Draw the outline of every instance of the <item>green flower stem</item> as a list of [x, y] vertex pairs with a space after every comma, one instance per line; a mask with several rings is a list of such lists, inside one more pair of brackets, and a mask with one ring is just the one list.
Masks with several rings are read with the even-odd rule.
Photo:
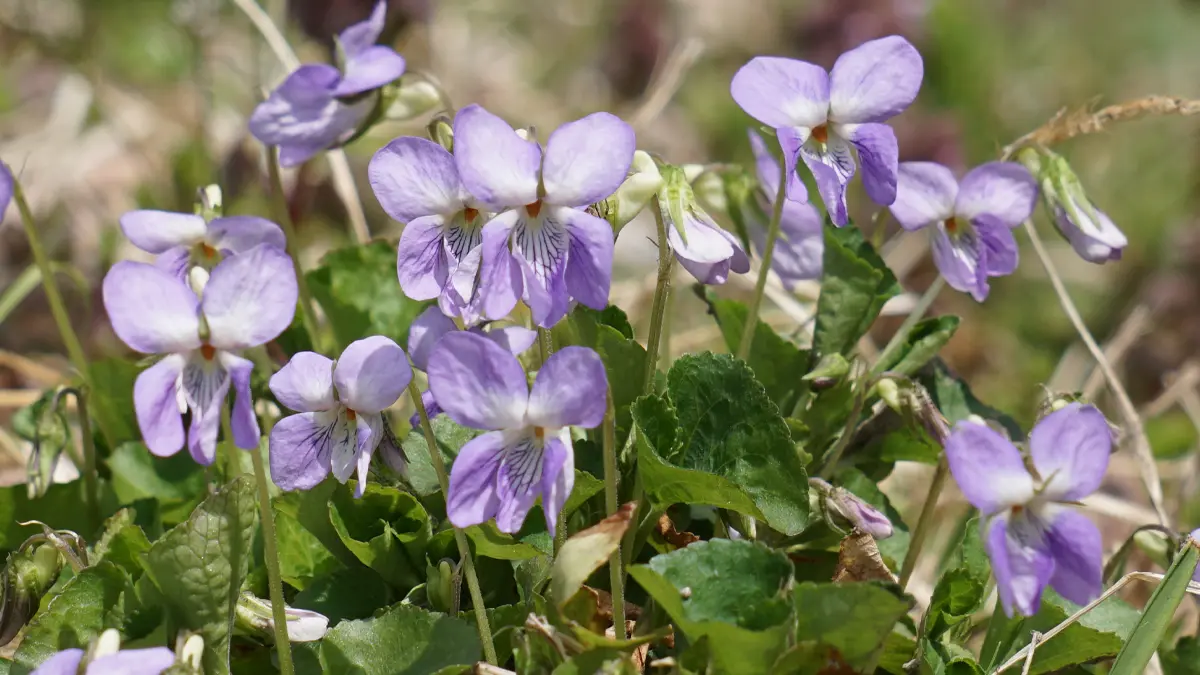
[[[607, 410], [602, 427], [606, 512], [610, 516], [617, 512], [618, 504], [619, 471], [617, 465], [615, 431], [615, 410], [611, 390], [607, 394]], [[622, 640], [626, 639], [624, 600], [622, 557], [620, 546], [610, 555], [609, 564], [614, 630], [617, 639]]]
[[944, 277], [938, 276], [936, 280], [928, 287], [881, 353], [875, 364], [872, 368], [871, 373], [876, 375], [882, 372], [888, 362], [905, 343], [915, 325], [922, 319], [929, 308], [946, 284]]
[[665, 207], [662, 202], [661, 195], [656, 195], [656, 205], [652, 210], [656, 221], [658, 245], [658, 267], [657, 282], [651, 312], [651, 320], [647, 342], [647, 361], [643, 393], [650, 393], [653, 389], [663, 334], [663, 325], [667, 310], [671, 279], [675, 260], [674, 255], [669, 246], [667, 226], [662, 214]]
[[280, 671], [282, 675], [292, 675], [294, 670], [288, 634], [279, 558], [273, 513], [265, 468], [260, 449], [250, 450], [257, 486], [264, 545], [264, 556], [267, 566], [268, 586], [274, 624], [275, 641], [279, 659]]
[[826, 479], [830, 478], [851, 440], [865, 404], [868, 391], [874, 386], [874, 378], [864, 377], [857, 384], [859, 389], [855, 394], [852, 408], [842, 432], [819, 473], [819, 477]]
[[[73, 328], [61, 293], [54, 274], [53, 266], [42, 245], [33, 216], [18, 180], [13, 176], [13, 199], [20, 213], [27, 238], [35, 263], [41, 274], [41, 279], [53, 318], [56, 324], [73, 366], [79, 373], [85, 386], [90, 389], [91, 375], [87, 358], [77, 334]], [[106, 440], [112, 445], [114, 436], [103, 419], [98, 418], [97, 422]]]
[[[463, 573], [466, 579], [486, 660], [493, 666], [498, 664], [490, 626], [480, 587], [471, 556], [468, 542], [462, 530], [454, 528], [454, 535], [462, 563]], [[420, 391], [414, 380], [408, 384], [409, 393], [418, 414], [433, 466], [437, 474], [443, 494], [448, 500], [449, 488], [449, 480], [444, 461], [425, 408], [422, 402]]]
[[271, 198], [274, 217], [285, 233], [288, 252], [293, 262], [300, 302], [301, 319], [314, 350], [321, 351], [321, 343], [313, 300], [298, 255], [296, 232], [283, 188], [278, 160], [278, 148], [268, 148], [268, 168], [271, 187]]
[[924, 541], [934, 524], [933, 519], [939, 498], [949, 473], [947, 461], [943, 454], [938, 463], [928, 493], [917, 523], [912, 533], [908, 550], [903, 561], [899, 579], [899, 587], [904, 590], [915, 568], [916, 560], [923, 546]]
[[745, 362], [750, 354], [766, 283], [771, 267], [773, 252], [779, 235], [782, 212], [786, 197], [787, 175], [781, 167], [781, 174], [771, 219], [769, 223], [759, 273], [752, 298], [748, 307], [746, 320], [738, 347], [737, 357]]

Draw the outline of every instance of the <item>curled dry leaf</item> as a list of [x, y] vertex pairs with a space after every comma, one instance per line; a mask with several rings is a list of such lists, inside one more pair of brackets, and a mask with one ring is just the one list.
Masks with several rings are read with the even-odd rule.
[[868, 581], [877, 580], [895, 583], [897, 579], [882, 560], [876, 541], [871, 535], [856, 528], [840, 543], [838, 566], [831, 581], [837, 582], [846, 581]]
[[613, 514], [592, 527], [577, 533], [569, 538], [556, 558], [551, 573], [551, 594], [556, 604], [563, 605], [580, 589], [588, 576], [606, 562], [618, 548], [632, 518], [636, 505], [634, 501], [623, 505]]
[[659, 536], [670, 545], [676, 549], [685, 547], [702, 539], [696, 535], [688, 531], [680, 532], [676, 530], [674, 524], [666, 514], [662, 514], [657, 522], [656, 527], [656, 531]]

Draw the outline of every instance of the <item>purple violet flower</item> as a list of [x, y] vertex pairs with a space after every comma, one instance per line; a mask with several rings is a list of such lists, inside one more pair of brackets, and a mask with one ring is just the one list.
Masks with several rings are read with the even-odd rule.
[[1055, 222], [1058, 228], [1080, 257], [1090, 262], [1101, 263], [1120, 260], [1124, 249], [1129, 241], [1107, 214], [1090, 203], [1081, 190], [1079, 195], [1065, 194], [1062, 199], [1052, 200]]
[[596, 309], [605, 308], [611, 282], [614, 236], [609, 223], [584, 211], [586, 207], [613, 194], [623, 182], [630, 167], [636, 143], [632, 128], [615, 116], [601, 111], [561, 126], [550, 135], [544, 151], [536, 141], [525, 139], [503, 120], [474, 104], [459, 111], [454, 122], [455, 158], [460, 178], [469, 192], [498, 214], [484, 226], [481, 295], [483, 314], [488, 319], [503, 319], [522, 298], [529, 305], [535, 324], [550, 328], [567, 313], [570, 298]]
[[[429, 356], [442, 337], [459, 330], [453, 321], [441, 312], [438, 307], [431, 306], [415, 319], [409, 328], [408, 352], [414, 366], [423, 372], [427, 371]], [[469, 332], [486, 337], [514, 355], [519, 355], [531, 347], [537, 339], [537, 332], [520, 326], [491, 327], [485, 332], [480, 325], [468, 329]], [[437, 403], [429, 389], [422, 392], [422, 400], [428, 416], [431, 420], [442, 412], [442, 408]], [[410, 426], [415, 429], [419, 427], [419, 415], [415, 413], [410, 418]]]
[[413, 378], [405, 352], [389, 338], [373, 336], [350, 343], [336, 362], [314, 352], [298, 352], [269, 382], [270, 389], [284, 406], [300, 413], [280, 419], [270, 434], [270, 456], [271, 474], [276, 485], [285, 490], [309, 490], [331, 473], [344, 484], [357, 468], [356, 497], [364, 494], [371, 457], [384, 436], [382, 411], [394, 404]]
[[883, 122], [903, 111], [915, 99], [923, 77], [923, 62], [917, 50], [903, 37], [891, 36], [869, 41], [841, 55], [829, 72], [813, 63], [781, 57], [754, 57], [735, 74], [731, 84], [731, 95], [747, 114], [775, 129], [782, 148], [788, 177], [787, 195], [796, 200], [807, 201], [806, 191], [794, 171], [801, 157], [814, 175], [819, 193], [834, 225], [841, 226], [849, 222], [844, 189], [857, 170], [851, 148], [856, 149], [862, 162], [864, 187], [871, 200], [884, 207], [895, 201], [898, 146], [893, 130]]
[[[710, 285], [723, 285], [728, 279], [730, 272], [744, 274], [750, 270], [749, 259], [737, 238], [722, 228], [702, 209], [685, 207], [682, 213], [682, 228], [687, 240], [680, 233], [678, 227], [668, 227], [668, 245], [681, 265], [700, 283]], [[664, 218], [670, 219], [670, 215], [664, 212]]]
[[1041, 418], [1029, 435], [1029, 452], [1035, 472], [1032, 476], [1017, 448], [1003, 436], [982, 423], [961, 420], [952, 431], [944, 448], [952, 475], [969, 502], [982, 512], [982, 538], [993, 568], [1002, 605], [1010, 617], [1016, 612], [1029, 616], [1037, 612], [1043, 590], [1048, 584], [1070, 601], [1083, 605], [1098, 595], [1102, 586], [1102, 543], [1099, 531], [1089, 519], [1068, 507], [1095, 491], [1103, 480], [1112, 447], [1112, 435], [1104, 416], [1094, 406], [1072, 403]]
[[447, 503], [448, 519], [457, 527], [468, 527], [495, 518], [498, 529], [509, 534], [518, 531], [534, 502], [540, 495], [548, 531], [554, 534], [556, 520], [574, 484], [573, 444], [568, 426], [598, 427], [605, 416], [607, 380], [602, 361], [594, 351], [573, 345], [554, 353], [539, 370], [530, 391], [525, 373], [515, 356], [489, 339], [467, 332], [454, 332], [443, 337], [431, 353], [427, 370], [431, 389], [448, 416], [460, 425], [490, 431], [466, 443], [452, 465]]
[[[791, 291], [799, 281], [819, 278], [822, 272], [824, 243], [821, 214], [810, 203], [787, 197], [781, 213], [779, 238], [772, 256], [772, 268], [780, 277], [785, 287]], [[758, 133], [750, 131], [749, 135], [751, 148], [756, 160], [757, 177], [760, 184], [759, 204], [768, 218], [772, 215], [781, 175], [779, 166]], [[767, 224], [752, 218], [747, 221], [750, 230], [750, 236], [760, 253], [765, 247]]]
[[1018, 247], [1011, 230], [1031, 216], [1038, 194], [1038, 188], [1031, 174], [1020, 164], [1009, 162], [992, 162], [981, 165], [967, 173], [960, 183], [956, 182], [950, 170], [939, 164], [928, 162], [906, 162], [899, 165], [897, 197], [889, 210], [905, 230], [914, 231], [930, 226], [931, 246], [935, 263], [951, 287], [970, 294], [979, 302], [985, 300], [989, 292], [988, 277], [1008, 275], [1015, 271], [1018, 261]]
[[249, 123], [251, 133], [262, 143], [279, 147], [279, 163], [286, 167], [298, 165], [326, 149], [339, 146], [353, 138], [377, 104], [376, 97], [365, 95], [399, 78], [405, 71], [405, 60], [390, 47], [374, 45], [384, 27], [386, 2], [380, 0], [368, 19], [347, 28], [338, 37], [340, 53], [344, 57], [343, 72], [328, 64], [304, 64], [291, 73], [252, 113]]
[[266, 244], [221, 261], [213, 270], [200, 298], [179, 278], [156, 266], [123, 260], [112, 267], [103, 281], [103, 300], [115, 334], [131, 348], [141, 353], [165, 356], [140, 374], [134, 385], [134, 402], [139, 425], [147, 447], [157, 456], [174, 455], [185, 442], [181, 414], [191, 410], [191, 425], [186, 438], [191, 457], [203, 465], [214, 462], [221, 407], [231, 384], [237, 393], [232, 416], [233, 441], [242, 449], [257, 449], [260, 432], [252, 405], [250, 381], [252, 362], [237, 355], [242, 350], [259, 346], [277, 337], [292, 321], [297, 303], [297, 286], [292, 262], [285, 252]]
[[[155, 647], [151, 648], [124, 650], [98, 657], [87, 665], [85, 675], [159, 675], [175, 664], [175, 653], [167, 647]], [[32, 675], [77, 675], [85, 654], [84, 650], [75, 648], [60, 651], [50, 657], [33, 671]]]
[[201, 215], [153, 210], [134, 210], [120, 216], [120, 226], [126, 237], [141, 250], [158, 255], [156, 265], [182, 279], [186, 279], [191, 264], [210, 270], [226, 256], [245, 252], [260, 244], [266, 244], [286, 251], [286, 238], [280, 227], [271, 221], [256, 216], [235, 216], [216, 218], [207, 223]]
[[400, 137], [380, 149], [370, 161], [368, 175], [372, 188], [385, 211], [394, 219], [405, 224], [398, 247], [397, 271], [402, 291], [415, 300], [437, 299], [444, 315], [460, 316], [470, 325], [480, 320], [477, 288], [482, 252], [482, 228], [489, 216], [463, 187], [453, 156], [440, 145], [425, 139], [414, 137]]

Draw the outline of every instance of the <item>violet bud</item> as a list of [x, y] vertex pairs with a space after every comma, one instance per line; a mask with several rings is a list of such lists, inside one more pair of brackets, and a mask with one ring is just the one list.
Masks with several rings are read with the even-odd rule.
[[664, 164], [659, 167], [664, 181], [660, 194], [660, 212], [668, 226], [668, 244], [683, 267], [703, 284], [724, 284], [731, 272], [743, 274], [749, 271], [749, 259], [737, 238], [723, 229], [707, 214], [698, 201], [684, 169], [672, 165]]
[[1046, 206], [1053, 216], [1055, 224], [1062, 235], [1082, 258], [1092, 263], [1102, 263], [1119, 259], [1128, 240], [1107, 215], [1091, 202], [1077, 176], [1063, 157], [1045, 148], [1026, 148], [1018, 154], [1018, 158], [1038, 179]]
[[[244, 632], [261, 637], [274, 637], [275, 623], [271, 604], [244, 590], [238, 600], [235, 613], [235, 625]], [[324, 637], [328, 629], [329, 619], [318, 612], [285, 606], [288, 640], [293, 643], [318, 641]]]
[[629, 175], [613, 195], [593, 205], [594, 214], [608, 221], [612, 227], [615, 235], [642, 211], [663, 185], [663, 178], [656, 164], [649, 154], [644, 151], [639, 150], [634, 153]]

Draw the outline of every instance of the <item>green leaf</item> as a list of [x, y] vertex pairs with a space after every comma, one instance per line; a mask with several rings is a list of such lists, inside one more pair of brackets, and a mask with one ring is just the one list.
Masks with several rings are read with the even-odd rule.
[[[1081, 619], [1054, 638], [1038, 645], [1030, 674], [1034, 675], [1053, 672], [1074, 664], [1080, 664], [1114, 656], [1119, 652], [1140, 618], [1138, 611], [1116, 597], [1110, 597], [1086, 614]], [[1021, 640], [1012, 647], [1017, 650], [1027, 644], [1032, 630], [1044, 633], [1055, 627], [1081, 608], [1048, 589], [1043, 595], [1041, 608], [1037, 615], [1026, 619], [1020, 629]]]
[[[56, 529], [71, 530], [89, 539], [94, 532], [88, 510], [83, 506], [87, 504], [85, 480], [77, 480], [72, 482], [51, 485], [43, 496], [30, 500], [25, 484], [0, 488], [0, 549], [15, 549], [29, 536], [41, 530], [33, 526], [21, 526], [17, 523], [37, 519]], [[109, 512], [115, 511], [115, 500], [108, 482], [100, 481], [102, 511]]]
[[186, 522], [175, 527], [154, 543], [145, 558], [147, 572], [162, 595], [168, 614], [175, 628], [184, 628], [199, 632], [204, 638], [203, 668], [209, 673], [221, 674], [229, 672], [230, 634], [237, 597], [247, 572], [252, 534], [256, 526], [256, 505], [253, 481], [244, 475], [203, 502]]
[[427, 303], [412, 300], [405, 296], [396, 282], [396, 247], [385, 240], [336, 250], [325, 255], [320, 266], [306, 274], [311, 292], [324, 311], [339, 343], [344, 346], [355, 340], [376, 334], [388, 337], [402, 345], [407, 344], [408, 328]]
[[[808, 386], [803, 380], [809, 366], [810, 353], [776, 333], [769, 325], [759, 319], [756, 326], [748, 364], [759, 382], [763, 385], [772, 401], [782, 410], [791, 411], [801, 390]], [[720, 328], [729, 351], [737, 354], [748, 311], [743, 303], [719, 298], [710, 290], [705, 290], [703, 296]]]
[[393, 586], [405, 591], [425, 582], [425, 549], [432, 535], [429, 516], [418, 500], [411, 495], [390, 487], [369, 483], [361, 498], [354, 498], [350, 486], [339, 486], [334, 492], [329, 507], [329, 519], [342, 543], [351, 551], [360, 562], [374, 570]]
[[[440, 491], [440, 484], [422, 431], [418, 428], [412, 430], [402, 442], [402, 447], [408, 462], [407, 480], [415, 493], [423, 497]], [[449, 467], [462, 446], [472, 439], [482, 434], [481, 431], [460, 426], [445, 415], [440, 415], [430, 421], [436, 439], [442, 451], [444, 462]]]
[[825, 226], [823, 265], [824, 273], [814, 331], [814, 350], [819, 354], [840, 353], [847, 355], [853, 350], [858, 341], [869, 329], [887, 300], [903, 291], [894, 276], [880, 257], [852, 223], [839, 229], [827, 222]]
[[911, 598], [900, 596], [884, 585], [874, 582], [848, 583], [819, 583], [805, 582], [796, 586], [793, 594], [797, 620], [796, 639], [801, 642], [814, 641], [834, 647], [846, 662], [859, 666], [877, 650], [899, 620], [905, 616], [912, 605]]
[[560, 321], [552, 330], [554, 338], [559, 345], [577, 345], [591, 348], [599, 354], [604, 364], [617, 415], [616, 422], [618, 448], [622, 445], [630, 430], [630, 405], [641, 395], [647, 355], [644, 348], [632, 338], [632, 329], [622, 311], [612, 306], [599, 312], [580, 305], [564, 321]]
[[329, 477], [310, 490], [290, 492], [279, 495], [273, 499], [273, 505], [276, 511], [294, 518], [300, 525], [317, 539], [325, 549], [347, 567], [361, 572], [366, 567], [343, 543], [341, 537], [331, 522], [329, 507], [336, 490], [345, 488], [333, 478]]
[[741, 540], [714, 539], [652, 558], [648, 564], [631, 566], [628, 573], [667, 613], [691, 643], [706, 637], [721, 648], [713, 651], [712, 656], [721, 671], [732, 674], [768, 672], [771, 665], [786, 647], [792, 602], [788, 589], [792, 581], [793, 567], [786, 555], [759, 544]]
[[154, 457], [141, 441], [124, 443], [116, 448], [106, 460], [112, 475], [112, 487], [121, 504], [130, 504], [147, 498], [158, 501], [160, 518], [170, 526], [183, 521], [207, 494], [207, 482], [204, 468], [196, 463], [188, 453], [181, 452], [166, 458]]
[[968, 417], [972, 414], [998, 422], [1007, 430], [1012, 439], [1017, 440], [1024, 438], [1020, 425], [1008, 415], [983, 403], [976, 398], [966, 383], [954, 376], [944, 362], [939, 358], [934, 358], [922, 372], [919, 378], [921, 383], [931, 395], [938, 407], [951, 425]]
[[956, 548], [955, 561], [941, 576], [935, 587], [925, 619], [925, 639], [938, 639], [947, 631], [967, 620], [982, 606], [988, 581], [991, 573], [981, 539], [978, 519], [970, 519], [964, 528], [962, 540]]
[[140, 440], [141, 436], [134, 411], [133, 394], [134, 381], [143, 369], [138, 365], [121, 359], [111, 358], [91, 362], [90, 369], [92, 390], [87, 397], [89, 413], [107, 439], [114, 447], [126, 442]]
[[378, 616], [369, 619], [344, 621], [335, 626], [320, 642], [297, 645], [296, 652], [306, 652], [318, 658], [297, 658], [296, 671], [299, 675], [333, 674], [342, 675], [425, 675], [450, 666], [469, 666], [481, 660], [481, 648], [476, 628], [466, 621], [406, 605], [395, 605]]
[[[809, 511], [807, 475], [790, 433], [777, 408], [745, 364], [732, 356], [705, 354], [683, 356], [673, 364], [668, 375], [668, 392], [679, 419], [674, 451], [665, 454], [655, 445], [663, 460], [676, 467], [705, 473], [728, 480], [753, 502], [757, 510], [770, 526], [787, 535], [793, 535], [804, 529]], [[644, 475], [643, 482], [649, 494], [657, 490]], [[744, 506], [737, 509], [745, 514]]]
[[512, 536], [499, 531], [491, 520], [482, 524], [469, 527], [463, 530], [472, 544], [474, 553], [479, 556], [502, 560], [518, 561], [533, 558], [542, 554], [538, 549], [526, 543], [519, 541]]
[[101, 560], [109, 560], [123, 569], [135, 580], [142, 575], [143, 569], [141, 556], [152, 547], [144, 531], [134, 523], [135, 513], [129, 509], [123, 509], [108, 520], [103, 534], [96, 544], [92, 559], [92, 565]]
[[902, 346], [887, 363], [881, 362], [872, 367], [873, 372], [879, 373], [889, 371], [907, 375], [911, 375], [933, 358], [954, 335], [960, 322], [960, 317], [950, 315], [924, 319], [915, 325]]
[[1162, 663], [1164, 671], [1176, 675], [1200, 675], [1200, 638], [1193, 636], [1187, 636], [1179, 640], [1170, 651], [1162, 651]]
[[282, 581], [302, 591], [309, 587], [316, 578], [325, 576], [344, 567], [339, 560], [325, 548], [317, 537], [303, 527], [297, 518], [285, 509], [280, 509], [278, 500], [274, 500], [273, 505]]
[[701, 471], [676, 467], [662, 457], [677, 455], [675, 439], [677, 420], [674, 410], [666, 399], [649, 394], [634, 403], [635, 439], [638, 454], [638, 472], [648, 498], [657, 509], [664, 509], [673, 504], [704, 504], [732, 510], [758, 518], [764, 518], [754, 501], [730, 480], [718, 475]]
[[346, 619], [360, 619], [369, 617], [378, 609], [394, 601], [395, 592], [377, 575], [365, 573], [360, 569], [343, 569], [315, 579], [288, 604], [294, 607], [316, 611], [326, 616], [333, 626]]
[[89, 643], [107, 628], [121, 628], [123, 617], [123, 597], [129, 587], [128, 576], [116, 565], [106, 560], [81, 571], [63, 585], [56, 595], [47, 600], [27, 628], [14, 656], [14, 662], [10, 672], [19, 675], [26, 675], [57, 651], [69, 648], [87, 648]]
[[1200, 561], [1200, 544], [1189, 537], [1163, 579], [1153, 593], [1134, 630], [1114, 662], [1110, 675], [1136, 675], [1143, 673], [1171, 625], [1176, 610], [1187, 593], [1188, 586]]

